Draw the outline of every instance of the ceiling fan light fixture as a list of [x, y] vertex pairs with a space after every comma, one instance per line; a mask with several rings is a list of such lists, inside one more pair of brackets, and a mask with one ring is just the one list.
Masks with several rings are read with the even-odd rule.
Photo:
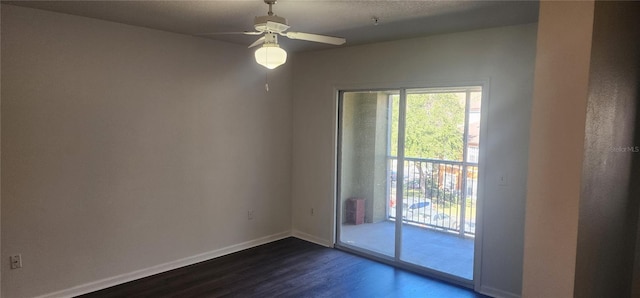
[[287, 53], [284, 49], [280, 48], [278, 44], [272, 43], [265, 43], [259, 48], [255, 51], [255, 58], [257, 63], [269, 69], [274, 69], [279, 66], [285, 63], [287, 58]]

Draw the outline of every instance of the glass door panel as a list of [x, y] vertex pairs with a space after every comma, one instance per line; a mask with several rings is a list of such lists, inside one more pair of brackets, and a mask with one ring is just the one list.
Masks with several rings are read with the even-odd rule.
[[[407, 209], [402, 225], [401, 250], [400, 259], [402, 261], [469, 280], [473, 279], [474, 240], [468, 232], [475, 231], [475, 223], [469, 219], [475, 219], [475, 204], [468, 204], [466, 198], [467, 184], [474, 190], [476, 186], [473, 173], [477, 173], [477, 163], [472, 165], [464, 162], [469, 150], [470, 130], [467, 114], [472, 91], [478, 88], [453, 88], [449, 89], [408, 89], [406, 93], [406, 113], [404, 146], [405, 180], [404, 198]], [[479, 108], [475, 123], [479, 128]]]
[[389, 215], [390, 211], [395, 209], [395, 186], [397, 173], [396, 166], [389, 158], [392, 144], [398, 142], [392, 140], [391, 135], [398, 129], [397, 118], [391, 111], [391, 102], [399, 95], [398, 91], [365, 91], [361, 92], [341, 92], [339, 116], [339, 129], [338, 220], [338, 244], [354, 249], [368, 251], [378, 255], [391, 258], [395, 257], [395, 241], [396, 237], [394, 220]]

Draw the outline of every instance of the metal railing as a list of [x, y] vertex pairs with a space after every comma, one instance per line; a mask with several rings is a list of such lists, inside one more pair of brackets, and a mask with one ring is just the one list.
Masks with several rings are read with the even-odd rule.
[[[407, 223], [457, 233], [462, 237], [475, 235], [476, 196], [477, 188], [478, 167], [477, 163], [416, 158], [404, 158], [403, 193], [402, 207], [403, 221]], [[400, 204], [396, 200], [398, 174], [394, 171], [397, 167], [397, 158], [391, 155], [388, 159], [388, 178], [388, 217], [395, 220], [396, 214], [396, 207]]]

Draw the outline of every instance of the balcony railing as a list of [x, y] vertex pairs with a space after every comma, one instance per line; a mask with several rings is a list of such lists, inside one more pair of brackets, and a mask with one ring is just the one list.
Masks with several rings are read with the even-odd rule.
[[[403, 221], [407, 223], [456, 233], [463, 237], [475, 235], [478, 167], [475, 163], [416, 158], [404, 158], [404, 174], [402, 194], [403, 194], [402, 207]], [[389, 177], [388, 182], [388, 218], [396, 220], [396, 200], [398, 183], [397, 179], [400, 175], [395, 172], [397, 168], [397, 158], [392, 156], [388, 158]]]

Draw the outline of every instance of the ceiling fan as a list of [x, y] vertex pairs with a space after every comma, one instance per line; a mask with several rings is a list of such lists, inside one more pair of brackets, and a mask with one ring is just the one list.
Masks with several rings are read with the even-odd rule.
[[261, 45], [263, 45], [255, 51], [255, 56], [257, 63], [271, 69], [278, 67], [286, 62], [287, 52], [278, 45], [278, 35], [296, 40], [302, 40], [337, 45], [341, 45], [345, 43], [346, 39], [338, 37], [329, 36], [307, 33], [286, 31], [290, 28], [285, 18], [275, 15], [272, 10], [272, 6], [278, 1], [274, 0], [263, 0], [269, 7], [268, 14], [264, 16], [257, 16], [254, 20], [254, 25], [255, 31], [234, 32], [222, 33], [212, 33], [215, 34], [229, 34], [264, 35], [250, 45], [249, 48]]

